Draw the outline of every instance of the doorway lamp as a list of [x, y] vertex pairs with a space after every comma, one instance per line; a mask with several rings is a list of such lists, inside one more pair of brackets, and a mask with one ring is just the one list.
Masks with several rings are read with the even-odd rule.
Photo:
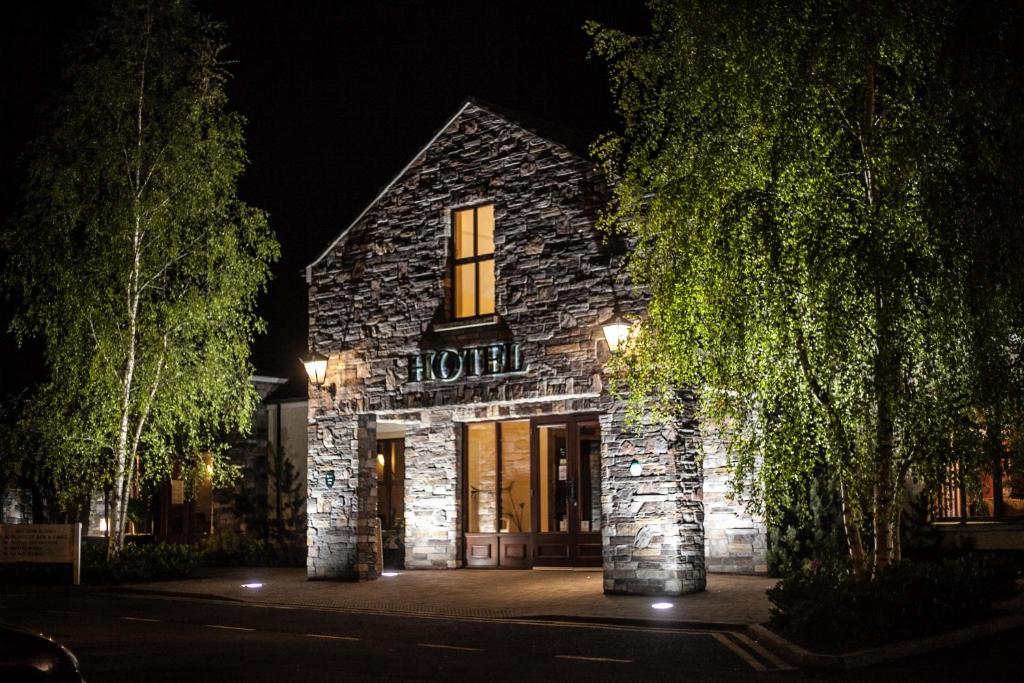
[[[328, 362], [328, 357], [314, 350], [310, 350], [308, 358], [300, 359], [303, 364], [309, 380], [318, 390], [323, 388], [326, 378]], [[332, 398], [335, 396], [336, 390], [335, 384], [331, 383], [327, 389]]]
[[630, 326], [624, 319], [619, 312], [617, 299], [613, 311], [612, 318], [602, 325], [604, 335], [608, 344], [609, 350], [614, 353], [625, 343], [630, 331]]
[[609, 280], [610, 289], [613, 299], [613, 310], [611, 318], [601, 326], [610, 351], [614, 354], [622, 347], [629, 335], [631, 327], [621, 313], [615, 285], [615, 277], [612, 271], [612, 263], [610, 259], [607, 272]]

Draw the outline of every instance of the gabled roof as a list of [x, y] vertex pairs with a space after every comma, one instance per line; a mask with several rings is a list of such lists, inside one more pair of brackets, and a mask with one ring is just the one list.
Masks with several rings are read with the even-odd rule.
[[307, 284], [312, 282], [312, 268], [330, 254], [339, 243], [390, 190], [434, 143], [459, 117], [470, 106], [481, 108], [550, 142], [563, 147], [582, 159], [586, 159], [586, 141], [580, 134], [562, 127], [470, 97], [468, 97], [457, 110], [435, 133], [430, 139], [337, 237], [328, 246], [320, 255], [305, 268], [305, 277]]

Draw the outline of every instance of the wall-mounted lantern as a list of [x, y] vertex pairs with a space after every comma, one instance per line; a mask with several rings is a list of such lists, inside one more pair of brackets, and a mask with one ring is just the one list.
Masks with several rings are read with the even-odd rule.
[[[322, 389], [326, 379], [328, 361], [328, 357], [312, 349], [307, 359], [301, 359], [310, 382], [318, 389]], [[333, 383], [328, 386], [327, 390], [333, 398], [336, 392], [335, 386]]]
[[603, 325], [603, 332], [609, 348], [613, 353], [619, 350], [629, 336], [630, 329], [630, 325], [616, 313], [608, 322]]
[[629, 472], [631, 476], [639, 476], [642, 472], [642, 465], [637, 459], [633, 459], [629, 466]]

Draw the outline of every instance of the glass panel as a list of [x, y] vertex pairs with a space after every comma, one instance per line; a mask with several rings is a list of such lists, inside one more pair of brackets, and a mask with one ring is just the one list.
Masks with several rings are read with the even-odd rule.
[[476, 315], [475, 286], [475, 276], [476, 264], [471, 263], [457, 266], [455, 272], [455, 318], [471, 317]]
[[596, 532], [600, 530], [601, 510], [601, 470], [600, 431], [597, 423], [579, 423], [580, 492], [579, 496], [580, 522], [580, 532]]
[[502, 518], [501, 531], [516, 533], [532, 531], [531, 518], [530, 422], [526, 420], [501, 422], [501, 448], [502, 458], [501, 471], [502, 501]]
[[404, 439], [393, 442], [391, 469], [391, 482], [389, 494], [391, 528], [396, 528], [396, 524], [404, 519]]
[[473, 209], [454, 211], [454, 226], [453, 230], [455, 243], [455, 258], [460, 259], [474, 256], [473, 229]]
[[477, 208], [477, 256], [483, 256], [494, 253], [494, 209], [493, 205], [482, 206]]
[[564, 425], [544, 425], [538, 426], [540, 494], [540, 532], [568, 532], [568, 474], [567, 429]]
[[480, 279], [479, 294], [479, 315], [489, 315], [495, 313], [495, 275], [494, 271], [495, 265], [493, 258], [479, 263], [479, 275]]
[[386, 467], [388, 454], [390, 450], [388, 441], [382, 440], [377, 442], [377, 451], [375, 467], [376, 468], [377, 490], [377, 515], [382, 524], [382, 528], [388, 528], [389, 524], [389, 516], [390, 502], [389, 489], [386, 474]]
[[467, 475], [469, 491], [468, 512], [468, 532], [473, 533], [493, 533], [497, 531], [497, 503], [496, 488], [497, 458], [495, 422], [469, 424], [467, 431]]

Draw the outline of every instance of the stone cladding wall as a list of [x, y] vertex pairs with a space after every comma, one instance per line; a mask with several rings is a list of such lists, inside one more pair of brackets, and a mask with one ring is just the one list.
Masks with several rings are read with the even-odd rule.
[[10, 487], [5, 489], [0, 489], [0, 500], [2, 504], [0, 508], [0, 523], [7, 524], [27, 524], [33, 522], [32, 499], [32, 491], [27, 488]]
[[456, 568], [462, 565], [461, 541], [462, 537], [461, 515], [457, 503], [461, 490], [458, 461], [462, 432], [461, 425], [452, 421], [451, 413], [446, 411], [424, 411], [424, 419], [417, 426], [407, 429], [405, 441], [405, 564], [408, 569]]
[[[607, 352], [600, 325], [612, 317], [617, 296], [623, 313], [640, 313], [644, 303], [632, 296], [614, 255], [593, 225], [606, 197], [604, 185], [589, 163], [571, 151], [475, 104], [469, 104], [410, 167], [309, 272], [310, 344], [332, 357], [328, 380], [340, 383], [336, 409], [343, 413], [363, 413], [491, 402], [517, 401], [564, 395], [599, 395], [603, 389], [602, 368]], [[484, 203], [494, 203], [497, 325], [445, 333], [436, 326], [448, 322], [452, 209]], [[455, 382], [408, 382], [408, 356], [421, 351], [511, 340], [519, 341], [527, 370], [512, 376], [471, 378]], [[613, 272], [618, 281], [613, 294]]]
[[[626, 407], [617, 401], [610, 411], [601, 416], [602, 446], [602, 493], [604, 588], [606, 592], [661, 595], [676, 595], [703, 590], [706, 584], [704, 553], [701, 472], [696, 462], [697, 440], [696, 425], [682, 414], [677, 420], [661, 423], [650, 421], [631, 427], [626, 422]], [[629, 470], [634, 458], [642, 465], [641, 475], [633, 476]]]
[[356, 553], [357, 575], [360, 580], [377, 579], [380, 554], [381, 550], [378, 546], [377, 535], [378, 522], [377, 515], [377, 501], [376, 456], [377, 451], [376, 434], [376, 419], [374, 415], [358, 415], [356, 432], [357, 476], [354, 499], [356, 503], [357, 537]]
[[708, 571], [713, 572], [752, 574], [767, 574], [767, 531], [763, 520], [746, 511], [746, 499], [734, 499], [730, 494], [730, 479], [726, 449], [714, 429], [704, 428], [702, 437], [703, 467], [705, 558]]
[[[320, 409], [314, 393], [310, 403], [311, 419], [309, 433], [308, 466], [307, 534], [308, 540], [307, 573], [310, 578], [358, 578], [357, 538], [358, 506], [357, 492], [359, 473], [359, 446], [358, 417], [354, 415], [329, 415], [317, 414]], [[329, 477], [333, 475], [333, 484], [329, 485]]]

